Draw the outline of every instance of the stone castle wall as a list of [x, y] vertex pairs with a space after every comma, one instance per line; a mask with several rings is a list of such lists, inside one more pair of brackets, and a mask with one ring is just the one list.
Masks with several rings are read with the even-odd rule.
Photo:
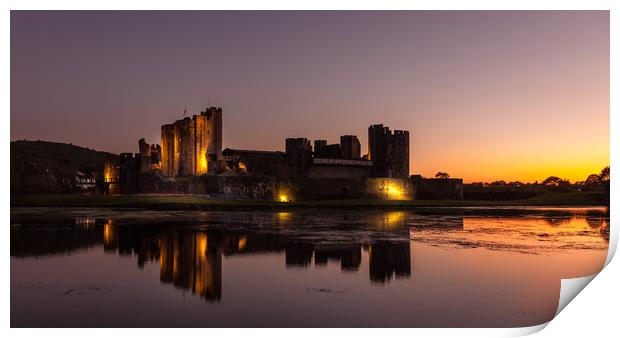
[[419, 175], [415, 175], [411, 177], [411, 180], [415, 199], [426, 200], [463, 200], [463, 180], [459, 179], [445, 178], [447, 179], [424, 178]]
[[394, 200], [411, 199], [413, 195], [412, 185], [408, 179], [386, 178], [356, 178], [352, 179], [344, 178], [299, 178], [277, 179], [270, 177], [236, 176], [225, 176], [205, 175], [188, 178], [170, 179], [154, 173], [140, 175], [140, 193], [175, 194], [208, 194], [218, 198], [235, 199], [270, 200], [285, 202], [311, 200], [360, 199], [364, 198]]
[[409, 179], [395, 178], [370, 178], [364, 181], [366, 198], [385, 200], [410, 200], [414, 198], [414, 192], [412, 183]]
[[206, 193], [211, 194], [219, 195], [224, 198], [231, 199], [273, 200], [275, 194], [275, 190], [276, 182], [274, 178], [264, 177], [253, 177], [249, 176], [239, 177], [234, 177], [203, 175], [199, 178], [204, 187]]
[[[283, 178], [248, 176], [227, 176], [205, 175], [183, 178], [166, 178], [156, 171], [141, 174], [137, 177], [140, 158], [137, 153], [135, 158], [128, 153], [121, 157], [121, 168], [130, 167], [134, 169], [125, 171], [120, 180], [121, 194], [145, 193], [149, 194], [208, 194], [218, 198], [231, 199], [272, 200], [285, 202], [311, 200], [360, 199], [401, 200], [420, 200], [439, 199], [459, 200], [463, 199], [463, 187], [461, 179], [427, 179], [415, 174], [411, 179], [391, 178], [313, 178], [301, 177]], [[127, 174], [134, 172], [136, 176]]]
[[139, 193], [152, 194], [206, 194], [205, 185], [201, 182], [200, 177], [182, 178], [165, 178], [156, 173], [148, 173], [140, 175], [140, 189]]
[[222, 108], [211, 107], [197, 115], [176, 121], [172, 124], [163, 125], [161, 129], [161, 169], [164, 176], [169, 177], [186, 177], [215, 172], [217, 165], [217, 160], [221, 158], [222, 152]]
[[[355, 165], [323, 165], [315, 163], [308, 167], [308, 178], [344, 178], [353, 179], [366, 178], [370, 176], [372, 167], [371, 166]], [[327, 161], [322, 159], [320, 160]]]

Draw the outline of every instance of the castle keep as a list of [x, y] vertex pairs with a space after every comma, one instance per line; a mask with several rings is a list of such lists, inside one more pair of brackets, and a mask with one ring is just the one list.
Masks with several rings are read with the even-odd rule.
[[[182, 193], [207, 194], [222, 198], [274, 199], [284, 202], [305, 199], [369, 198], [390, 199], [410, 199], [419, 194], [421, 188], [426, 189], [435, 185], [433, 180], [412, 179], [409, 175], [409, 131], [392, 130], [381, 124], [371, 125], [368, 129], [368, 153], [362, 156], [361, 143], [356, 135], [340, 135], [340, 143], [328, 144], [326, 140], [311, 140], [301, 137], [285, 139], [285, 151], [275, 151], [232, 149], [222, 149], [222, 130], [223, 110], [218, 107], [210, 107], [199, 113], [161, 126], [161, 145], [147, 143], [143, 138], [138, 141], [140, 153], [122, 153], [117, 164], [107, 164], [108, 171], [117, 175], [109, 180], [111, 188], [103, 190], [110, 193], [132, 194], [137, 193]], [[459, 193], [450, 186], [437, 191], [441, 195], [445, 191]]]
[[217, 161], [221, 158], [222, 152], [222, 108], [211, 107], [197, 115], [179, 120], [171, 124], [161, 126], [161, 170], [163, 175], [167, 177], [183, 177], [214, 173], [217, 166]]

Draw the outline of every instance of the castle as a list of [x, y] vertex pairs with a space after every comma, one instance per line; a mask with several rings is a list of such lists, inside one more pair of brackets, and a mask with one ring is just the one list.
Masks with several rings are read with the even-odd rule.
[[[291, 201], [300, 199], [367, 198], [398, 199], [412, 199], [416, 193], [413, 182], [420, 182], [420, 178], [413, 180], [409, 177], [410, 143], [410, 133], [404, 130], [391, 130], [379, 123], [368, 127], [368, 153], [362, 156], [360, 139], [354, 135], [344, 135], [340, 137], [340, 143], [328, 144], [326, 140], [316, 140], [312, 142], [306, 138], [286, 138], [284, 151], [272, 151], [222, 148], [223, 109], [218, 107], [210, 107], [197, 114], [161, 126], [161, 144], [149, 144], [143, 139], [139, 140], [139, 154], [121, 153], [119, 163], [105, 166], [118, 169], [113, 171], [118, 177], [108, 180], [112, 184], [118, 184], [115, 188], [110, 187], [106, 191], [128, 194], [135, 193], [194, 193], [209, 194], [227, 198], [272, 199], [283, 201]], [[462, 196], [459, 185], [448, 183], [449, 195]]]

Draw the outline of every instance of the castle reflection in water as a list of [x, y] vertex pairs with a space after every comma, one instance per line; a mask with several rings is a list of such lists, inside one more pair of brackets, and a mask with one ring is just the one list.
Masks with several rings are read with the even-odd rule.
[[[49, 227], [42, 234], [41, 229], [29, 235], [17, 231], [11, 235], [12, 256], [37, 256], [71, 252], [79, 249], [103, 244], [104, 252], [137, 257], [137, 266], [141, 268], [148, 262], [159, 261], [160, 281], [189, 291], [211, 301], [219, 301], [222, 296], [222, 256], [248, 255], [262, 253], [284, 253], [286, 267], [294, 267], [325, 266], [330, 262], [339, 263], [342, 271], [358, 271], [362, 263], [362, 251], [368, 255], [369, 275], [371, 283], [384, 283], [394, 278], [409, 278], [411, 274], [410, 241], [374, 240], [368, 244], [315, 241], [288, 234], [252, 232], [247, 230], [205, 229], [188, 225], [145, 224], [120, 225], [112, 220], [78, 219], [73, 227]], [[399, 212], [377, 219], [378, 228], [399, 228], [405, 219]], [[291, 216], [286, 213], [275, 214], [275, 224], [288, 221]], [[54, 240], [65, 239], [60, 243]]]
[[245, 233], [237, 233], [232, 231], [196, 230], [180, 227], [159, 227], [157, 232], [145, 227], [118, 227], [108, 220], [103, 227], [103, 235], [104, 249], [110, 251], [117, 250], [119, 254], [136, 254], [140, 268], [148, 261], [158, 260], [160, 267], [160, 280], [165, 283], [170, 283], [199, 295], [209, 300], [217, 300], [221, 299], [222, 281], [222, 257], [262, 253], [284, 253], [286, 267], [309, 267], [314, 260], [314, 266], [325, 266], [330, 261], [339, 262], [342, 271], [358, 271], [362, 261], [362, 250], [368, 251], [369, 261], [370, 281], [377, 283], [383, 283], [392, 278], [405, 278], [411, 275], [410, 247], [408, 242], [378, 242], [371, 244], [316, 244], [290, 240], [285, 236], [277, 234]]
[[349, 213], [315, 213], [303, 211], [299, 212], [267, 212], [209, 213], [169, 224], [162, 220], [145, 222], [133, 220], [120, 221], [109, 219], [82, 218], [58, 220], [46, 219], [11, 227], [11, 257], [37, 257], [66, 254], [89, 248], [111, 254], [135, 258], [140, 269], [148, 262], [159, 263], [159, 281], [193, 293], [209, 301], [218, 301], [222, 298], [223, 260], [227, 257], [273, 253], [284, 258], [283, 264], [288, 268], [300, 269], [338, 264], [343, 272], [356, 272], [367, 269], [371, 284], [383, 284], [395, 278], [411, 278], [411, 239], [436, 245], [443, 244], [469, 247], [512, 248], [518, 252], [532, 252], [563, 249], [566, 243], [581, 248], [606, 248], [609, 238], [609, 216], [596, 212], [579, 215], [544, 217], [470, 217], [466, 228], [463, 215], [434, 215], [426, 216], [400, 211], [372, 211], [360, 215]]

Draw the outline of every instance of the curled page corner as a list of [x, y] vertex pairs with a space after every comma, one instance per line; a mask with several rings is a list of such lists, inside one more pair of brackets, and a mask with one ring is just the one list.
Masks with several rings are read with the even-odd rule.
[[599, 274], [597, 273], [592, 275], [584, 277], [567, 279], [562, 279], [561, 282], [560, 296], [559, 301], [558, 308], [554, 317], [556, 317], [577, 295]]

